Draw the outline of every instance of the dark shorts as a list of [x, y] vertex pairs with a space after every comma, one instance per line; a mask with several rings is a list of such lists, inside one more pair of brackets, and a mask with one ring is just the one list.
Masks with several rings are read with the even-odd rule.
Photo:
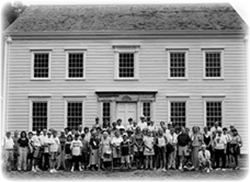
[[55, 161], [57, 156], [57, 152], [50, 152], [49, 155], [50, 160]]
[[41, 154], [40, 147], [36, 147], [34, 150], [33, 154], [33, 158], [37, 158], [35, 159], [41, 158]]
[[81, 162], [82, 156], [80, 155], [78, 156], [72, 156], [72, 161], [75, 162]]

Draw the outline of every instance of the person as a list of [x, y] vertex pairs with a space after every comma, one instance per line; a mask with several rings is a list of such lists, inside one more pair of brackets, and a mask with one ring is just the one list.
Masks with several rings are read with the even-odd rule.
[[242, 146], [242, 142], [241, 138], [238, 133], [237, 129], [234, 128], [230, 131], [232, 131], [232, 138], [230, 142], [230, 150], [232, 155], [234, 159], [235, 167], [234, 165], [233, 169], [238, 170], [239, 170], [239, 161], [240, 149]]
[[90, 140], [89, 147], [90, 145], [90, 170], [93, 170], [93, 167], [96, 171], [100, 167], [99, 158], [99, 153], [100, 141], [97, 137], [97, 133], [93, 131], [92, 136]]
[[64, 128], [65, 136], [67, 137], [69, 134], [69, 128], [67, 127]]
[[200, 169], [199, 168], [198, 153], [201, 146], [203, 142], [203, 138], [197, 127], [198, 126], [194, 126], [192, 130], [193, 130], [193, 132], [191, 144], [192, 147], [191, 158], [192, 163], [195, 169], [196, 170]]
[[73, 139], [72, 135], [67, 135], [65, 146], [64, 155], [65, 163], [66, 171], [70, 171], [72, 166], [72, 157], [71, 152], [72, 154], [71, 149], [71, 144], [73, 140]]
[[125, 128], [123, 124], [122, 125], [122, 121], [123, 120], [119, 119], [118, 118], [116, 127], [119, 131], [121, 128], [125, 130]]
[[3, 139], [3, 154], [4, 164], [6, 168], [6, 171], [10, 171], [12, 167], [13, 159], [14, 155], [13, 157], [14, 144], [15, 146], [14, 141], [10, 136], [11, 136], [11, 132], [7, 131], [9, 132], [6, 132], [6, 136]]
[[91, 134], [88, 127], [84, 127], [85, 140], [88, 142], [90, 142]]
[[226, 151], [227, 143], [226, 138], [222, 135], [222, 131], [223, 130], [219, 129], [217, 130], [217, 134], [214, 140], [215, 157], [216, 166], [216, 170], [220, 170], [221, 169], [220, 166], [220, 159], [222, 159], [222, 171], [223, 171], [227, 170], [225, 169], [226, 161]]
[[70, 147], [72, 156], [72, 165], [71, 172], [75, 172], [74, 171], [76, 163], [78, 163], [79, 171], [82, 171], [81, 164], [81, 155], [82, 143], [79, 139], [79, 135], [77, 132], [74, 137], [74, 139], [71, 143]]
[[77, 130], [79, 135], [81, 135], [83, 133], [83, 129], [82, 125], [79, 125]]
[[119, 166], [120, 168], [120, 164], [121, 160], [120, 162], [121, 156], [121, 150], [120, 146], [122, 141], [123, 141], [122, 136], [121, 138], [120, 134], [118, 130], [116, 131], [115, 131], [114, 135], [116, 135], [112, 138], [111, 142], [112, 146], [113, 162], [114, 167], [118, 167]]
[[13, 157], [13, 161], [12, 166], [13, 164], [12, 168], [13, 170], [17, 170], [18, 163], [19, 153], [18, 144], [17, 142], [19, 138], [18, 134], [19, 136], [19, 134], [18, 130], [15, 130], [14, 132], [14, 136], [12, 138], [14, 142]]
[[158, 130], [158, 136], [156, 138], [156, 144], [157, 148], [156, 148], [157, 150], [155, 151], [158, 156], [158, 160], [160, 168], [162, 171], [166, 171], [166, 148], [167, 142], [168, 144], [167, 138], [164, 134], [162, 129], [160, 127]]
[[123, 141], [121, 143], [121, 169], [125, 168], [129, 169], [131, 168], [130, 163], [130, 144], [127, 133], [125, 133], [122, 135]]
[[154, 121], [150, 120], [149, 124], [150, 123], [149, 127], [148, 125], [148, 130], [152, 132], [155, 131], [157, 131], [157, 129], [154, 123]]
[[128, 119], [128, 124], [126, 128], [128, 131], [128, 129], [132, 129], [133, 127], [133, 119], [131, 118]]
[[144, 116], [141, 116], [140, 119], [141, 120], [138, 124], [138, 127], [140, 127], [141, 131], [145, 128], [147, 128], [147, 123]]
[[170, 132], [171, 127], [172, 129], [172, 122], [168, 122], [167, 125], [167, 129], [166, 127], [165, 133], [168, 135]]
[[41, 156], [41, 141], [39, 137], [38, 138], [39, 134], [39, 130], [38, 132], [34, 132], [31, 140], [31, 145], [33, 148], [33, 159], [32, 168], [32, 172], [38, 172], [42, 170], [38, 167]]
[[83, 132], [81, 135], [82, 149], [81, 154], [82, 152], [82, 168], [85, 170], [87, 170], [87, 167], [89, 163], [89, 142], [85, 139], [85, 135]]
[[133, 121], [133, 124], [131, 128], [134, 133], [135, 131], [135, 130], [137, 127], [137, 122], [135, 121]]
[[103, 137], [101, 141], [100, 148], [101, 157], [103, 165], [103, 169], [105, 170], [109, 168], [110, 165], [111, 168], [109, 169], [112, 169], [111, 163], [112, 161], [112, 156], [111, 139], [109, 136], [108, 132], [104, 131], [106, 132], [103, 132]]
[[189, 136], [186, 132], [186, 131], [185, 127], [182, 127], [181, 130], [181, 134], [179, 134], [177, 138], [178, 148], [178, 154], [180, 158], [179, 170], [183, 170], [183, 168], [187, 161], [187, 156], [189, 155], [189, 151], [190, 145], [191, 140]]
[[31, 140], [33, 136], [33, 132], [31, 131], [28, 132], [28, 136], [29, 144], [28, 142], [29, 147], [28, 147], [27, 162], [27, 168], [29, 171], [32, 170], [32, 166], [33, 156], [33, 148], [31, 144]]
[[212, 167], [211, 166], [211, 162], [210, 158], [211, 156], [209, 150], [206, 149], [206, 145], [204, 144], [202, 144], [201, 149], [198, 154], [198, 157], [200, 169], [209, 173]]
[[25, 131], [23, 131], [20, 133], [20, 137], [17, 142], [19, 151], [18, 164], [18, 171], [23, 171], [21, 170], [26, 171], [27, 169], [27, 157], [28, 153], [29, 141], [27, 137], [27, 135]]
[[141, 131], [141, 128], [138, 126], [135, 131], [134, 138], [134, 150], [135, 156], [134, 156], [135, 158], [137, 169], [142, 169], [143, 167], [143, 135]]
[[45, 146], [46, 144], [45, 145], [47, 138], [47, 130], [48, 129], [44, 128], [41, 135], [40, 134], [39, 138], [41, 142], [41, 156], [40, 165], [42, 170], [46, 170], [49, 168], [46, 168], [50, 165], [48, 165], [49, 161], [48, 157], [47, 159], [48, 155], [48, 151], [47, 147], [49, 146]]
[[228, 132], [227, 128], [225, 126], [222, 130], [223, 133], [222, 134], [225, 138], [227, 143], [226, 158], [226, 168], [230, 168], [231, 164], [230, 159], [230, 146], [231, 136]]
[[95, 119], [95, 123], [92, 127], [92, 129], [96, 129], [97, 127], [101, 127], [100, 123], [99, 122], [99, 117], [96, 117]]
[[64, 157], [64, 150], [66, 141], [66, 137], [65, 132], [64, 130], [61, 130], [59, 138], [60, 144], [60, 149], [59, 147], [60, 155], [58, 156], [57, 165], [57, 170], [58, 170], [62, 167], [65, 171], [66, 169]]
[[168, 161], [168, 169], [172, 169], [175, 170], [176, 168], [176, 162], [177, 146], [177, 133], [176, 135], [175, 130], [172, 126], [172, 128], [170, 128], [170, 132], [169, 134], [165, 134], [167, 138], [168, 142], [168, 144], [166, 146], [167, 153], [166, 153]]
[[130, 155], [130, 165], [132, 168], [132, 164], [134, 161], [134, 140], [133, 133], [134, 133], [132, 129], [130, 128], [131, 129], [127, 129], [127, 133], [129, 142], [130, 149], [129, 147]]
[[56, 161], [59, 154], [60, 148], [60, 141], [58, 137], [57, 136], [57, 131], [55, 130], [54, 129], [51, 138], [50, 136], [49, 145], [49, 149], [50, 165], [50, 173], [52, 173], [57, 172], [56, 167]]
[[145, 157], [146, 161], [145, 159], [145, 167], [146, 171], [148, 169], [153, 170], [153, 163], [154, 149], [154, 145], [155, 143], [154, 138], [151, 131], [147, 130], [147, 134], [143, 139], [144, 152], [143, 153]]
[[109, 119], [107, 118], [103, 120], [103, 127], [102, 125], [103, 130], [107, 130], [107, 129], [111, 128]]
[[215, 120], [214, 125], [210, 130], [211, 133], [215, 132], [216, 134], [217, 132], [217, 130], [221, 130], [223, 129], [219, 126], [219, 122], [217, 120], [216, 122]]

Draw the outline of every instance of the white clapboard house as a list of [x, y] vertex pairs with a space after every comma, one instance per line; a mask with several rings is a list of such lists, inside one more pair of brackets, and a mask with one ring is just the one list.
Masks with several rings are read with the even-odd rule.
[[247, 106], [246, 25], [242, 19], [232, 6], [228, 4], [170, 4], [168, 5], [47, 5], [40, 6], [36, 5], [28, 7], [25, 11], [5, 32], [5, 60], [4, 119], [4, 130], [35, 130], [45, 128], [61, 129], [67, 126], [76, 127], [81, 124], [85, 126], [92, 126], [96, 117], [100, 118], [101, 123], [106, 120], [112, 123], [120, 117], [126, 126], [129, 117], [138, 120], [141, 115], [149, 116], [158, 126], [160, 121], [173, 122], [180, 126], [212, 126], [214, 121], [218, 121], [222, 127], [228, 127], [232, 124], [237, 128], [245, 143], [244, 148], [246, 152], [248, 133]]

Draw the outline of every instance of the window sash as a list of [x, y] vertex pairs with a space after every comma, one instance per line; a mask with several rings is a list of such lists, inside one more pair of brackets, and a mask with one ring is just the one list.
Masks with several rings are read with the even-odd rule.
[[[36, 52], [38, 53], [33, 53], [33, 66], [32, 70], [33, 68], [33, 73], [32, 77], [35, 78], [49, 78], [50, 62], [50, 53], [40, 53]], [[40, 55], [47, 55], [43, 57], [41, 57], [37, 56]]]
[[[84, 52], [78, 53], [80, 52], [67, 52], [68, 56], [67, 61], [68, 59], [67, 68], [68, 71], [67, 76], [69, 78], [84, 78], [84, 74], [85, 68], [84, 70], [85, 65], [84, 67], [85, 61], [85, 54]], [[71, 58], [70, 59], [71, 55], [81, 55], [80, 57], [76, 57], [76, 59]], [[80, 61], [81, 63], [78, 66], [78, 64]]]

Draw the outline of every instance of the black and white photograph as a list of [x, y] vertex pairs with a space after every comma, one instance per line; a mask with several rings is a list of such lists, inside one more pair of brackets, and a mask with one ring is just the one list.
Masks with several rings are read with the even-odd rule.
[[1, 175], [4, 180], [35, 180], [153, 180], [215, 180], [220, 181], [231, 180], [236, 181], [243, 180], [248, 176], [249, 128], [249, 58], [248, 54], [249, 24], [246, 15], [249, 8], [240, 6], [236, 1], [204, 1], [161, 2], [124, 2], [86, 1], [77, 3], [68, 1], [57, 2], [29, 1], [3, 1], [1, 8], [1, 100]]

